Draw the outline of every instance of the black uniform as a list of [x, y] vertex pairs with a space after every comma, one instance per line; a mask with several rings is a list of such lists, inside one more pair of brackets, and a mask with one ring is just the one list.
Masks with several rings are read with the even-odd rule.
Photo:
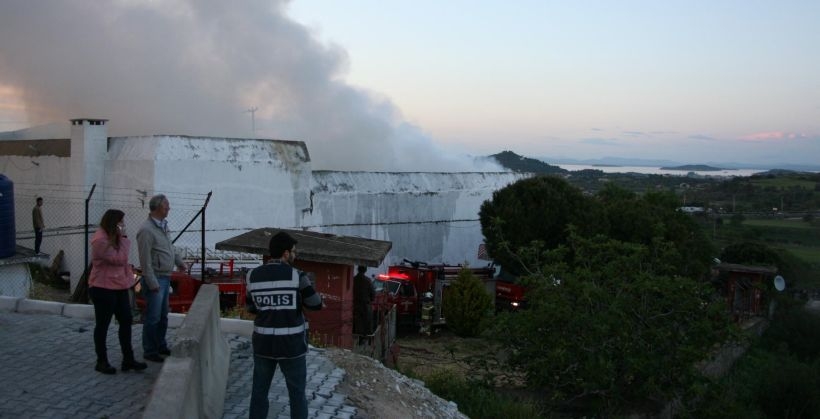
[[306, 322], [302, 311], [302, 307], [318, 311], [322, 306], [321, 296], [315, 291], [306, 274], [279, 260], [275, 260], [249, 271], [247, 283], [247, 307], [250, 312], [257, 314], [254, 322], [253, 345], [255, 355], [275, 359], [286, 359], [304, 356], [308, 351]]

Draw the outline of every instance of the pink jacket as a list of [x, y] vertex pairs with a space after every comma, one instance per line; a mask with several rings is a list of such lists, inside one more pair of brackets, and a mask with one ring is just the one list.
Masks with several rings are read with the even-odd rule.
[[128, 289], [133, 285], [134, 281], [133, 273], [131, 267], [128, 262], [128, 256], [130, 248], [130, 240], [126, 237], [121, 237], [119, 249], [116, 249], [110, 244], [108, 236], [104, 230], [98, 229], [92, 238], [91, 243], [91, 247], [92, 269], [88, 281], [89, 287], [94, 287], [117, 290]]

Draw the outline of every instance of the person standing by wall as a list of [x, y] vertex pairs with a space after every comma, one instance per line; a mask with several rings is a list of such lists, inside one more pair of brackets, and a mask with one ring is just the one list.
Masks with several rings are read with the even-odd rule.
[[130, 242], [125, 232], [124, 213], [116, 209], [109, 209], [104, 214], [96, 231], [91, 240], [92, 267], [88, 280], [90, 297], [94, 306], [95, 318], [95, 325], [93, 337], [97, 359], [95, 370], [104, 374], [116, 374], [116, 369], [110, 365], [107, 355], [107, 332], [113, 315], [119, 324], [118, 336], [122, 354], [121, 371], [131, 370], [140, 371], [147, 368], [146, 364], [135, 359], [131, 341], [132, 317], [129, 290], [133, 283], [133, 271], [128, 261]]
[[308, 351], [307, 327], [302, 308], [317, 310], [322, 309], [322, 298], [314, 289], [306, 273], [295, 269], [291, 265], [295, 258], [297, 241], [285, 232], [279, 232], [269, 240], [269, 252], [272, 259], [267, 263], [248, 272], [246, 307], [250, 312], [256, 314], [252, 339], [254, 355], [254, 366], [249, 418], [267, 418], [269, 407], [268, 394], [277, 364], [283, 373], [288, 390], [291, 418], [307, 418], [308, 412], [305, 393], [306, 379], [306, 355]]
[[43, 197], [36, 197], [36, 204], [32, 211], [32, 217], [33, 227], [35, 235], [34, 250], [36, 254], [39, 254], [41, 246], [43, 235], [43, 231], [45, 227], [44, 220], [42, 213]]
[[357, 270], [358, 274], [354, 277], [353, 290], [354, 303], [353, 322], [353, 333], [362, 336], [371, 334], [373, 332], [371, 303], [375, 297], [375, 293], [371, 282], [365, 274], [367, 268], [364, 266], [358, 266]]
[[143, 325], [142, 342], [144, 354], [144, 359], [155, 362], [163, 362], [164, 358], [159, 355], [171, 355], [166, 340], [168, 320], [170, 276], [175, 265], [181, 273], [187, 270], [181, 258], [176, 252], [168, 232], [167, 217], [170, 210], [170, 204], [165, 195], [160, 194], [152, 197], [149, 201], [149, 217], [141, 226], [137, 234], [137, 240], [140, 264], [142, 271], [141, 287], [146, 303], [145, 317]]

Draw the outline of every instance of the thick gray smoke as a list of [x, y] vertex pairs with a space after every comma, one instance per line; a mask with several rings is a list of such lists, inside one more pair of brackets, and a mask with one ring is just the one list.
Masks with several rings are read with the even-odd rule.
[[418, 128], [406, 123], [392, 103], [346, 84], [343, 79], [348, 59], [343, 48], [320, 44], [304, 26], [286, 17], [287, 1], [171, 0], [167, 1], [5, 0], [0, 5], [0, 84], [22, 90], [29, 122], [37, 124], [83, 117], [110, 119], [110, 135], [138, 135], [167, 134], [271, 138], [306, 141], [315, 169], [405, 171], [471, 171], [502, 170], [496, 164], [445, 153]]

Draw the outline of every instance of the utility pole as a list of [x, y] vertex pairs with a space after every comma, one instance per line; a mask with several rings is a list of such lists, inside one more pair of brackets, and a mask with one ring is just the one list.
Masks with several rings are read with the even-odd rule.
[[255, 113], [258, 109], [258, 107], [251, 107], [244, 112], [249, 113], [251, 114], [252, 130], [252, 135], [255, 136]]

